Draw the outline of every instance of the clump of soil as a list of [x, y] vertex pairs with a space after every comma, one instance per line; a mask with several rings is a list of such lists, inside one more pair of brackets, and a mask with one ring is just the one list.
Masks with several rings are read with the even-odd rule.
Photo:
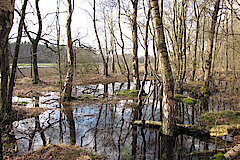
[[45, 147], [43, 147], [36, 151], [23, 156], [17, 157], [16, 156], [15, 160], [67, 160], [103, 160], [108, 159], [105, 157], [96, 155], [80, 147], [74, 146], [76, 145], [70, 146], [71, 145], [66, 145], [60, 144], [62, 145], [49, 145]]

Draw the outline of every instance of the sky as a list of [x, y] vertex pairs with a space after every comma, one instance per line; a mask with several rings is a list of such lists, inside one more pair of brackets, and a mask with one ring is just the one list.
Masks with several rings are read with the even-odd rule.
[[[93, 13], [93, 9], [92, 4], [93, 0], [75, 0], [74, 4], [74, 8], [72, 20], [72, 39], [79, 39], [82, 44], [98, 49], [98, 47], [94, 30], [92, 17]], [[43, 24], [43, 29], [42, 38], [50, 40], [52, 43], [56, 43], [56, 16], [55, 18], [57, 5], [57, 0], [40, 0], [39, 3]], [[34, 0], [29, 0], [28, 7], [26, 13], [27, 13], [25, 22], [27, 23], [28, 30], [32, 31], [36, 33], [38, 29], [37, 23], [37, 19]], [[66, 0], [61, 0], [60, 7], [60, 13], [61, 37], [61, 43], [66, 45], [66, 34], [65, 36], [66, 30], [65, 28], [66, 24], [67, 12], [67, 7]], [[125, 39], [125, 53], [127, 54], [132, 52], [131, 32], [130, 24], [126, 17], [127, 16], [122, 16], [123, 21], [122, 25], [124, 34], [129, 38], [124, 37]], [[11, 32], [10, 37], [16, 37], [17, 29], [20, 17], [15, 13], [14, 25]], [[103, 32], [103, 28], [104, 27], [99, 27], [98, 32], [99, 33], [103, 49], [104, 49], [105, 43], [103, 38], [104, 36]], [[99, 11], [97, 14], [97, 26], [103, 26], [103, 21], [99, 18], [102, 16]], [[15, 7], [16, 9], [20, 10], [23, 0], [17, 0]], [[117, 13], [118, 9], [114, 7], [115, 15], [114, 19], [115, 21], [114, 23], [117, 27]], [[139, 55], [143, 57], [144, 51], [139, 44]], [[116, 37], [120, 40], [120, 36], [118, 30], [116, 30]], [[26, 41], [29, 42], [28, 38], [22, 37], [22, 42]], [[129, 5], [131, 1], [126, 1], [126, 3], [124, 2], [125, 7]], [[100, 5], [96, 5], [98, 11], [101, 10]], [[120, 55], [120, 49], [118, 46], [118, 50]], [[141, 38], [142, 44], [143, 44], [142, 36]], [[108, 40], [110, 36], [108, 33]]]
[[[95, 40], [95, 36], [93, 28], [93, 24], [92, 19], [87, 11], [92, 12], [92, 10], [91, 6], [87, 0], [77, 0], [74, 4], [74, 10], [72, 20], [72, 38], [75, 39], [80, 39], [83, 43], [87, 44], [92, 45]], [[56, 0], [40, 0], [39, 3], [42, 19], [43, 17], [43, 30], [42, 37], [48, 39], [52, 39], [52, 41], [55, 41], [56, 37], [56, 28], [55, 30], [56, 19], [55, 15], [56, 9]], [[29, 30], [36, 32], [37, 32], [38, 27], [37, 26], [36, 11], [32, 9], [35, 8], [34, 0], [30, 0], [26, 13], [27, 13], [26, 18], [26, 22]], [[65, 34], [66, 30], [65, 28], [67, 15], [66, 12], [67, 7], [66, 4], [66, 0], [61, 0], [60, 9], [60, 15], [61, 35], [62, 43], [65, 43]], [[16, 33], [20, 17], [16, 14], [15, 13], [14, 25], [11, 32], [10, 36], [12, 37], [16, 37]], [[19, 9], [20, 11], [22, 3], [23, 0], [18, 0], [20, 1], [16, 1], [16, 5], [15, 8]], [[22, 41], [28, 41], [28, 39], [24, 37]]]

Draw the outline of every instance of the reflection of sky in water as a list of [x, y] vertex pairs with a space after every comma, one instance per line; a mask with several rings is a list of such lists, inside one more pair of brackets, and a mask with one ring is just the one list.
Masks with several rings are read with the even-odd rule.
[[[92, 95], [96, 97], [98, 97], [104, 94], [104, 88], [106, 88], [107, 86], [108, 91], [108, 95], [113, 95], [117, 92], [121, 90], [127, 89], [127, 83], [123, 83], [115, 82], [117, 83], [103, 84], [92, 85], [82, 86], [76, 86], [73, 90], [74, 92], [72, 93], [78, 96], [84, 94], [88, 94]], [[134, 87], [134, 83], [131, 83], [131, 85], [130, 89], [133, 89]]]
[[36, 97], [30, 98], [26, 98], [18, 97], [14, 96], [12, 100], [14, 101], [12, 102], [27, 102], [29, 103], [25, 106], [23, 107], [30, 108], [34, 108], [36, 104], [37, 103], [39, 103], [39, 107], [44, 108], [55, 108], [59, 106], [59, 102], [58, 101], [59, 97], [59, 93], [57, 92], [51, 92], [47, 93], [43, 93], [42, 92], [43, 96], [39, 96], [39, 102], [37, 102], [38, 101]]
[[[120, 124], [121, 115], [122, 109], [118, 108], [119, 112], [111, 110], [113, 106], [109, 106], [109, 107], [105, 105], [101, 106], [97, 105], [92, 105], [88, 106], [84, 106], [74, 107], [72, 111], [73, 111], [74, 120], [75, 122], [77, 142], [78, 145], [85, 146], [89, 148], [94, 148], [94, 136], [96, 124], [99, 114], [100, 107], [102, 107], [102, 115], [100, 119], [99, 118], [98, 132], [97, 134], [104, 137], [110, 133], [103, 133], [111, 124], [114, 129], [119, 130]], [[40, 125], [44, 130], [45, 137], [50, 138], [53, 144], [59, 143], [60, 136], [60, 110], [50, 110], [46, 111], [39, 116]], [[13, 123], [15, 130], [15, 135], [17, 139], [22, 138], [18, 143], [19, 151], [22, 152], [26, 151], [28, 147], [29, 135], [35, 128], [35, 118], [29, 118]], [[61, 124], [63, 132], [63, 143], [69, 143], [69, 128], [68, 123], [64, 114], [61, 119]], [[34, 149], [36, 149], [43, 145], [40, 136], [39, 138], [39, 133], [34, 136]], [[130, 121], [130, 116], [131, 112], [130, 108], [125, 110], [124, 118], [126, 121]], [[107, 115], [109, 111], [111, 112], [115, 112], [114, 115]], [[108, 118], [111, 116], [112, 120]], [[103, 116], [105, 115], [108, 117]]]
[[[72, 112], [75, 124], [76, 138], [77, 145], [86, 147], [92, 149], [96, 147], [99, 154], [107, 155], [113, 159], [117, 159], [118, 155], [125, 151], [121, 150], [124, 148], [131, 153], [132, 133], [132, 127], [130, 124], [132, 117], [132, 108], [127, 105], [133, 103], [133, 100], [121, 100], [116, 104], [94, 104], [83, 106], [72, 106]], [[49, 108], [54, 110], [48, 110], [39, 115], [40, 125], [44, 132], [46, 139], [50, 138], [52, 144], [64, 143], [69, 144], [70, 142], [70, 134], [69, 121], [62, 108], [55, 108], [59, 106], [58, 100], [58, 93], [54, 92], [49, 93], [44, 93], [45, 96], [39, 96], [39, 107]], [[143, 146], [143, 142], [146, 141], [146, 152], [147, 159], [157, 159], [157, 155], [159, 154], [160, 140], [159, 132], [156, 130], [147, 129], [141, 130], [141, 127], [137, 127], [137, 148], [137, 154], [140, 158], [144, 152]], [[18, 140], [18, 148], [20, 152], [26, 152], [28, 147], [29, 139], [29, 135], [35, 128], [35, 118], [29, 118], [14, 123], [13, 125], [15, 129], [15, 135]], [[153, 101], [153, 85], [149, 81], [145, 86], [145, 92], [150, 96], [144, 100], [144, 106], [142, 110], [143, 119], [160, 120], [160, 101]], [[207, 144], [189, 136], [178, 136], [177, 141], [178, 147], [174, 149], [176, 153], [183, 154], [196, 150], [204, 150]], [[89, 94], [97, 97], [104, 94], [104, 85], [100, 84], [99, 85], [77, 86], [74, 95]], [[111, 95], [122, 89], [126, 89], [128, 85], [119, 83], [108, 84], [108, 94]], [[33, 151], [42, 146], [42, 141], [39, 133], [34, 136]], [[30, 102], [26, 107], [35, 107], [35, 101], [29, 98], [22, 98], [14, 97], [13, 102], [21, 101]], [[186, 110], [184, 115], [185, 123], [189, 123], [192, 112], [191, 106], [184, 106]], [[215, 145], [209, 144], [208, 149], [216, 149]], [[161, 91], [158, 87], [157, 93]], [[191, 159], [200, 159], [196, 157]], [[133, 84], [130, 88], [134, 88]], [[198, 103], [195, 107], [199, 107]]]

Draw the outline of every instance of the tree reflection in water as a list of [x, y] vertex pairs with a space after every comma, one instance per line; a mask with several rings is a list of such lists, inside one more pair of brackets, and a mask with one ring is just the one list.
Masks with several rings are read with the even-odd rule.
[[[141, 107], [137, 107], [137, 101], [131, 100], [121, 100], [117, 103], [102, 103], [68, 106], [63, 106], [60, 109], [58, 104], [56, 109], [48, 110], [38, 116], [20, 121], [14, 123], [14, 129], [15, 136], [18, 141], [19, 151], [24, 152], [30, 148], [35, 150], [46, 143], [46, 139], [50, 138], [52, 144], [62, 143], [71, 144], [76, 144], [90, 149], [94, 149], [97, 153], [108, 156], [111, 159], [118, 160], [130, 158], [135, 159], [166, 159], [168, 158], [180, 160], [197, 160], [201, 158], [187, 154], [193, 151], [200, 151], [206, 149], [214, 149], [219, 147], [218, 145], [205, 142], [193, 137], [184, 135], [179, 135], [175, 137], [170, 137], [162, 136], [158, 129], [133, 126], [129, 123], [133, 120], [153, 120], [157, 121], [161, 120], [161, 95], [162, 85], [153, 80], [146, 83], [144, 90], [147, 94], [143, 100]], [[97, 85], [78, 87], [78, 95], [85, 93], [113, 101], [115, 95], [119, 90], [127, 88], [127, 84], [121, 83]], [[186, 105], [182, 103], [177, 103], [177, 115], [179, 123], [192, 124], [197, 124], [196, 120], [202, 112], [202, 106], [200, 100], [194, 107], [190, 105]], [[209, 110], [213, 110], [216, 99], [210, 97], [209, 102]], [[37, 102], [34, 107], [39, 107]], [[42, 101], [40, 96], [39, 102]]]

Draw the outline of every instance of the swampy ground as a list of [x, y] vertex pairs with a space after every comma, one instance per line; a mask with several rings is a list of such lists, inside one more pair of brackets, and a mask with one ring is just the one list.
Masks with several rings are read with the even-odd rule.
[[[70, 159], [159, 159], [168, 157], [173, 160], [195, 160], [208, 159], [213, 156], [214, 152], [210, 154], [203, 154], [205, 150], [211, 150], [229, 147], [239, 143], [239, 132], [229, 133], [219, 136], [215, 141], [211, 141], [188, 135], [178, 135], [171, 139], [162, 135], [158, 129], [144, 127], [132, 126], [131, 122], [136, 109], [135, 96], [119, 96], [117, 92], [126, 89], [126, 79], [124, 75], [112, 75], [106, 78], [104, 75], [94, 74], [76, 75], [74, 82], [74, 95], [76, 99], [69, 103], [59, 103], [58, 99], [60, 88], [58, 76], [44, 73], [47, 74], [41, 78], [42, 82], [39, 84], [32, 84], [32, 79], [24, 77], [17, 79], [14, 94], [16, 98], [14, 102], [14, 109], [16, 114], [13, 126], [16, 140], [9, 148], [5, 147], [6, 154], [5, 158], [16, 159], [59, 159], [68, 157]], [[196, 125], [209, 129], [217, 125], [225, 125], [238, 124], [240, 117], [239, 113], [240, 109], [239, 89], [240, 85], [240, 80], [225, 74], [219, 74], [214, 77], [215, 80], [213, 92], [208, 101], [208, 111], [203, 111], [203, 104], [201, 95], [204, 90], [201, 86], [202, 81], [191, 82], [184, 84], [186, 94], [183, 95], [184, 100], [180, 101], [176, 100], [177, 113], [176, 114], [179, 123]], [[144, 105], [141, 110], [142, 115], [139, 119], [159, 121], [161, 116], [159, 107], [161, 102], [159, 96], [161, 85], [150, 78], [145, 87], [146, 96], [144, 100]], [[43, 143], [47, 138], [51, 139], [51, 143], [42, 148]], [[13, 145], [18, 146], [15, 152]], [[135, 86], [131, 84], [131, 90]], [[72, 142], [76, 144], [71, 146]]]

